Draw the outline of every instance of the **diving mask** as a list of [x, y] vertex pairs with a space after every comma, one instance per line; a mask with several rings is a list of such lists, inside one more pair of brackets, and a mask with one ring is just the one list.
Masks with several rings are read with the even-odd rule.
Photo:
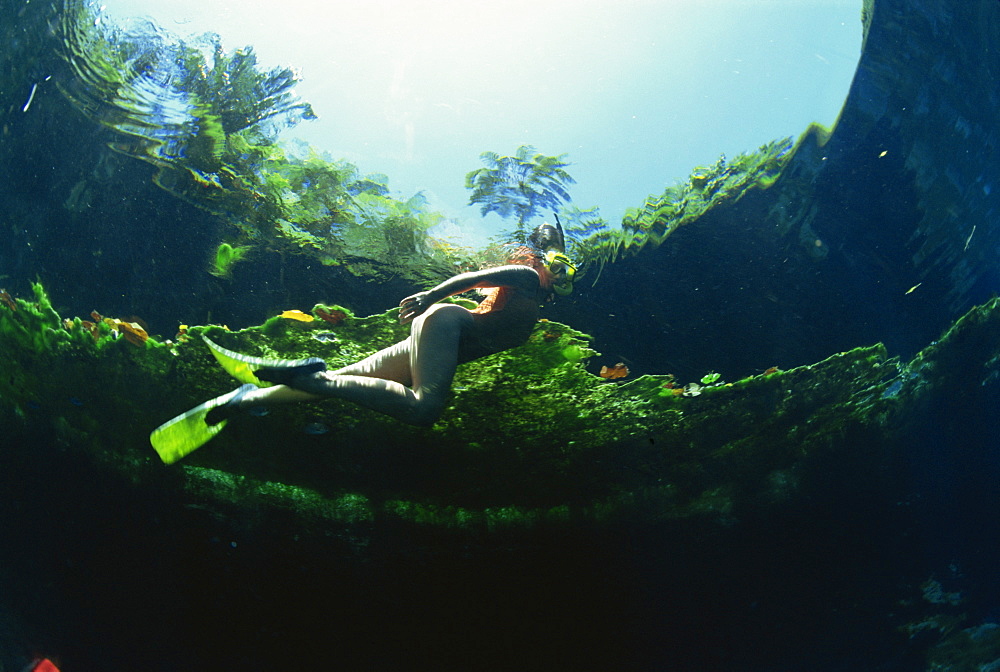
[[547, 267], [550, 272], [555, 278], [553, 285], [553, 291], [562, 296], [569, 295], [572, 291], [575, 274], [577, 269], [571, 262], [568, 256], [556, 250], [553, 249], [546, 252], [545, 258]]

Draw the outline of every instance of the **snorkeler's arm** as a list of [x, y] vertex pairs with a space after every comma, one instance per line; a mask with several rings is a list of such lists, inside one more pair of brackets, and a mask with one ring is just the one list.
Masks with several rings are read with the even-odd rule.
[[404, 322], [415, 318], [435, 303], [445, 298], [477, 288], [496, 287], [509, 287], [531, 293], [538, 291], [540, 279], [538, 273], [530, 267], [522, 265], [508, 265], [504, 266], [459, 274], [434, 287], [430, 290], [412, 295], [401, 301], [399, 319]]

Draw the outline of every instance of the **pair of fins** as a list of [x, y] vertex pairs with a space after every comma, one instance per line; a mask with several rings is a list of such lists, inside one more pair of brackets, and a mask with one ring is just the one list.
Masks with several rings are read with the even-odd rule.
[[225, 419], [211, 425], [206, 422], [206, 417], [211, 410], [229, 402], [247, 390], [246, 384], [263, 387], [273, 384], [261, 381], [254, 373], [265, 368], [293, 368], [308, 365], [316, 359], [290, 360], [270, 359], [248, 356], [223, 348], [206, 337], [201, 336], [224, 370], [241, 382], [244, 386], [203, 403], [159, 426], [150, 435], [150, 443], [165, 464], [172, 464], [202, 446], [220, 432], [229, 421]]

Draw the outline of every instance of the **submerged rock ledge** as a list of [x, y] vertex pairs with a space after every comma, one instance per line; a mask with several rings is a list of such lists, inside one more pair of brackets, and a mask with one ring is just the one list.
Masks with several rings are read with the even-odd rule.
[[[361, 319], [349, 314], [340, 325], [273, 318], [260, 326], [233, 332], [217, 326], [191, 327], [178, 343], [147, 340], [138, 347], [104, 325], [88, 330], [81, 320], [63, 320], [38, 284], [34, 300], [19, 299], [0, 310], [0, 342], [13, 366], [0, 382], [4, 424], [28, 434], [56, 435], [61, 455], [145, 491], [166, 490], [190, 506], [225, 507], [234, 518], [271, 509], [287, 512], [304, 530], [392, 521], [475, 530], [605, 522], [645, 523], [692, 518], [730, 525], [779, 507], [794, 507], [821, 475], [816, 471], [831, 460], [861, 460], [872, 468], [884, 463], [922, 409], [947, 397], [997, 383], [1000, 375], [999, 300], [975, 308], [907, 364], [889, 356], [882, 345], [859, 347], [810, 365], [707, 386], [688, 397], [670, 375], [649, 375], [624, 383], [608, 382], [584, 370], [588, 337], [557, 322], [541, 321], [526, 346], [460, 367], [450, 408], [432, 429], [417, 429], [337, 401], [271, 409], [267, 415], [238, 417], [214, 440], [175, 466], [162, 466], [148, 443], [148, 431], [178, 413], [235, 385], [216, 364], [199, 336], [205, 333], [224, 346], [249, 354], [293, 358], [318, 354], [334, 366], [353, 361], [402, 337], [393, 311]], [[31, 461], [31, 444], [8, 448]], [[857, 455], [858, 445], [885, 446], [885, 450]]]

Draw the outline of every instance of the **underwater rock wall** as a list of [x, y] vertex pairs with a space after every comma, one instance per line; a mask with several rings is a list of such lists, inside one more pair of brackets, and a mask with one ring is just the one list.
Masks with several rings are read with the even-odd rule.
[[[461, 367], [452, 404], [436, 427], [418, 430], [338, 402], [281, 408], [233, 419], [220, 435], [178, 464], [161, 465], [146, 437], [155, 423], [233, 385], [198, 338], [201, 333], [245, 353], [285, 357], [318, 352], [334, 364], [356, 359], [402, 335], [392, 313], [331, 323], [277, 318], [245, 331], [193, 327], [175, 344], [112, 335], [111, 323], [63, 319], [37, 285], [34, 297], [5, 300], [0, 307], [0, 347], [17, 365], [0, 377], [4, 549], [25, 548], [0, 564], [0, 585], [7, 603], [82, 669], [192, 669], [193, 662], [271, 670], [295, 645], [297, 660], [321, 665], [332, 655], [350, 670], [372, 664], [460, 665], [473, 658], [476, 669], [588, 668], [657, 669], [668, 659], [680, 669], [833, 669], [908, 658], [912, 664], [955, 626], [973, 626], [989, 606], [988, 596], [961, 597], [962, 612], [920, 598], [922, 582], [957, 561], [974, 587], [993, 574], [992, 558], [977, 555], [990, 541], [998, 469], [984, 424], [994, 417], [1000, 373], [1000, 299], [974, 309], [906, 365], [888, 357], [883, 346], [861, 347], [800, 368], [680, 389], [669, 376], [645, 376], [623, 385], [588, 374], [581, 365], [591, 353], [582, 334], [555, 322], [542, 322], [526, 346]], [[938, 446], [954, 443], [963, 449], [942, 465]]]
[[885, 342], [891, 353], [911, 355], [972, 304], [985, 300], [1000, 286], [996, 256], [1000, 235], [993, 221], [1000, 210], [995, 79], [1000, 71], [1000, 3], [879, 0], [867, 4], [868, 28], [858, 69], [839, 119], [831, 134], [814, 127], [801, 137], [780, 177], [767, 189], [751, 191], [736, 202], [717, 206], [697, 221], [679, 228], [659, 247], [606, 268], [599, 284], [590, 291], [584, 278], [575, 306], [554, 308], [554, 318], [573, 324], [586, 324], [599, 350], [630, 359], [636, 370], [685, 374], [716, 368], [732, 378], [776, 365], [786, 367], [813, 361], [829, 351], [875, 341]]
[[[951, 331], [905, 366], [887, 356], [883, 346], [860, 347], [790, 371], [773, 370], [737, 381], [681, 385], [669, 376], [645, 376], [621, 385], [585, 372], [584, 361], [593, 355], [584, 335], [556, 322], [541, 322], [526, 345], [460, 367], [453, 400], [434, 429], [417, 429], [340, 402], [280, 407], [236, 419], [216, 438], [177, 467], [198, 497], [241, 500], [251, 492], [270, 493], [274, 504], [305, 512], [334, 511], [333, 520], [395, 518], [460, 529], [613, 521], [650, 522], [691, 518], [724, 521], [785, 506], [810, 490], [802, 484], [811, 462], [850, 452], [848, 435], [873, 445], [895, 437], [919, 416], [931, 396], [947, 396], [949, 389], [975, 390], [996, 381], [996, 342], [989, 334], [999, 315], [996, 301], [970, 312]], [[94, 322], [60, 317], [39, 285], [34, 300], [6, 298], [0, 309], [0, 345], [17, 364], [0, 379], [0, 397], [8, 423], [53, 432], [76, 453], [87, 454], [99, 465], [131, 479], [157, 478], [157, 461], [146, 437], [157, 424], [235, 385], [212, 358], [200, 337], [204, 335], [227, 347], [259, 356], [289, 358], [320, 355], [335, 367], [359, 359], [405, 335], [391, 313], [358, 319], [348, 313], [340, 324], [273, 318], [263, 325], [233, 333], [221, 327], [190, 327], [173, 343], [140, 338], [113, 317]], [[869, 456], [877, 463], [892, 456], [876, 451]], [[233, 478], [243, 485], [231, 491]]]
[[[906, 243], [918, 281], [945, 286], [945, 298], [952, 315], [997, 288], [996, 251], [1000, 235], [992, 221], [1000, 207], [997, 166], [999, 133], [994, 112], [1000, 102], [1000, 94], [992, 84], [1000, 71], [1000, 60], [996, 48], [1000, 35], [1000, 8], [996, 2], [954, 4], [927, 0], [917, 3], [877, 3], [870, 35], [872, 58], [862, 60], [849, 101], [850, 121], [859, 133], [866, 128], [872, 144], [883, 142], [886, 152], [901, 151], [906, 176], [913, 182], [918, 200], [916, 205], [921, 217]], [[895, 188], [891, 182], [882, 185], [887, 191]]]

